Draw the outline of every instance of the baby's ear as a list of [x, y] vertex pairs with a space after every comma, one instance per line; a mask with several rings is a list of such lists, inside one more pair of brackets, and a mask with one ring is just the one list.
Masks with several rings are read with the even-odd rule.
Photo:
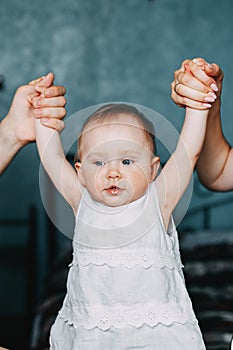
[[76, 162], [75, 164], [75, 168], [78, 175], [78, 178], [81, 184], [81, 185], [85, 187], [85, 183], [82, 172], [82, 166], [81, 162]]
[[151, 181], [152, 183], [155, 179], [157, 175], [160, 165], [160, 158], [156, 156], [155, 155], [152, 159], [151, 164]]

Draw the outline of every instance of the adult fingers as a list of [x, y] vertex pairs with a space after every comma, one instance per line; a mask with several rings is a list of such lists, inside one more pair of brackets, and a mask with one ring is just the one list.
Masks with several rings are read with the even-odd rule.
[[186, 72], [179, 72], [175, 75], [175, 79], [174, 81], [176, 86], [177, 84], [182, 85], [188, 87], [203, 93], [207, 93], [213, 90], [208, 86], [206, 85], [198, 79], [191, 74]]
[[34, 108], [52, 107], [64, 107], [66, 103], [66, 100], [64, 96], [52, 97], [48, 98], [40, 96], [37, 96], [32, 99], [32, 104]]
[[35, 86], [35, 90], [40, 93], [44, 97], [55, 97], [63, 95], [65, 95], [66, 91], [65, 87], [63, 86], [53, 86], [49, 87], [39, 86]]
[[201, 110], [205, 110], [211, 108], [211, 104], [209, 103], [204, 103], [193, 100], [183, 96], [177, 95], [178, 96], [173, 96], [173, 98], [176, 103], [179, 107], [189, 107], [195, 109]]
[[180, 74], [185, 72], [186, 70], [186, 73], [190, 73], [190, 75], [194, 77], [212, 90], [214, 91], [218, 91], [218, 90], [215, 79], [221, 76], [222, 79], [223, 75], [223, 74], [219, 66], [215, 64], [211, 64], [207, 63], [205, 59], [199, 57], [191, 60], [184, 60], [180, 69], [176, 70], [174, 74], [174, 78], [178, 83]]
[[200, 69], [200, 67], [195, 61], [191, 61], [189, 64], [189, 68], [191, 73], [194, 77], [214, 91], [218, 91], [218, 88], [216, 84], [215, 79], [207, 74], [206, 73], [203, 66], [203, 69]]
[[212, 103], [216, 100], [217, 96], [213, 91], [198, 80], [189, 74], [181, 72], [177, 80], [172, 82], [171, 87], [171, 96], [174, 102], [179, 106], [188, 106], [192, 108], [202, 109], [210, 108]]
[[221, 69], [218, 65], [214, 63], [210, 64], [206, 63], [204, 66], [204, 69], [206, 73], [207, 74], [215, 79], [217, 87], [218, 87], [218, 95], [220, 95], [221, 94], [223, 78], [224, 78], [224, 75]]
[[211, 63], [211, 64], [206, 62], [204, 66], [204, 69], [207, 74], [215, 78], [219, 78], [219, 77], [223, 76], [223, 73], [220, 67], [215, 63]]
[[215, 101], [217, 97], [215, 93], [211, 91], [207, 92], [209, 93], [204, 93], [198, 90], [193, 89], [193, 87], [191, 87], [191, 88], [185, 85], [180, 84], [176, 84], [176, 85], [174, 88], [174, 92], [178, 95], [195, 101], [204, 103], [207, 102], [211, 102], [211, 103]]
[[44, 117], [62, 119], [65, 117], [66, 113], [66, 111], [64, 107], [52, 107], [48, 108], [40, 108], [34, 109], [34, 113], [36, 118], [42, 118]]
[[171, 96], [174, 101], [178, 106], [183, 107], [187, 106], [193, 108], [201, 110], [207, 109], [211, 107], [211, 103], [215, 101], [216, 96], [211, 91], [207, 94], [197, 91], [184, 85], [178, 84], [175, 89], [174, 87], [174, 81], [171, 85]]
[[205, 59], [198, 57], [191, 60], [191, 61], [198, 65], [198, 66], [203, 67], [206, 62]]
[[60, 132], [64, 129], [65, 125], [65, 124], [62, 120], [54, 118], [41, 118], [41, 123], [47, 127], [57, 130], [59, 132]]

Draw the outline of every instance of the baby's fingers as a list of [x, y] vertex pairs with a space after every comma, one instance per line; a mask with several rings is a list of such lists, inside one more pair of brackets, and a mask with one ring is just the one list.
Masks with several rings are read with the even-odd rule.
[[44, 76], [43, 76], [41, 77], [40, 77], [29, 82], [28, 85], [35, 86], [35, 85], [40, 83], [44, 78]]
[[202, 69], [200, 69], [200, 66], [194, 62], [192, 60], [189, 65], [190, 72], [191, 72], [193, 76], [205, 85], [210, 88], [214, 91], [218, 91], [218, 88], [215, 81], [211, 76], [207, 75], [205, 71]]
[[45, 76], [43, 76], [31, 81], [30, 83], [29, 81], [29, 85], [35, 86], [40, 85], [46, 87], [48, 87], [52, 85], [54, 80], [54, 75], [53, 73], [49, 73]]
[[202, 82], [192, 75], [186, 72], [180, 72], [177, 76], [175, 80], [176, 84], [182, 85], [184, 87], [188, 87], [192, 89], [200, 92], [204, 94], [209, 94], [207, 93], [212, 91], [212, 89], [208, 86], [206, 85]]

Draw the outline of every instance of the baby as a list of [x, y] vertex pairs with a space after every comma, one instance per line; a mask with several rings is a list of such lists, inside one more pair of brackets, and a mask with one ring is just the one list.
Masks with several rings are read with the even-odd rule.
[[78, 147], [75, 159], [75, 169], [66, 161], [58, 132], [47, 129], [36, 121], [37, 144], [43, 165], [57, 188], [73, 209], [76, 217], [76, 223], [73, 244], [73, 261], [70, 267], [67, 285], [67, 293], [62, 307], [52, 328], [50, 340], [51, 349], [68, 350], [74, 349], [86, 350], [101, 349], [122, 350], [137, 349], [182, 350], [186, 349], [199, 350], [205, 349], [202, 337], [185, 285], [180, 257], [177, 233], [171, 216], [174, 209], [187, 187], [202, 147], [206, 129], [208, 110], [198, 111], [187, 108], [184, 123], [177, 146], [161, 172], [157, 175], [160, 163], [156, 150], [153, 124], [134, 106], [123, 104], [109, 104], [100, 108], [88, 118], [83, 127], [78, 142]]

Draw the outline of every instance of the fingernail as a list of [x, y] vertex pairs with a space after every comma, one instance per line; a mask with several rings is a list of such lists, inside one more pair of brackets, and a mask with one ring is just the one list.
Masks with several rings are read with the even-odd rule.
[[216, 91], [217, 93], [218, 89], [218, 88], [216, 84], [212, 83], [210, 86], [212, 90]]
[[214, 102], [215, 100], [215, 98], [208, 96], [204, 98], [204, 101], [209, 102]]
[[42, 124], [44, 124], [48, 123], [49, 119], [47, 118], [42, 118], [41, 121]]
[[213, 106], [212, 105], [207, 103], [205, 103], [201, 104], [205, 107], [209, 108]]
[[211, 64], [207, 63], [208, 68], [210, 69], [214, 69], [214, 66]]
[[208, 96], [209, 96], [215, 99], [217, 98], [216, 94], [212, 92], [208, 92]]
[[203, 64], [203, 60], [199, 58], [199, 59], [194, 58], [192, 61], [196, 64], [200, 66], [204, 65]]

